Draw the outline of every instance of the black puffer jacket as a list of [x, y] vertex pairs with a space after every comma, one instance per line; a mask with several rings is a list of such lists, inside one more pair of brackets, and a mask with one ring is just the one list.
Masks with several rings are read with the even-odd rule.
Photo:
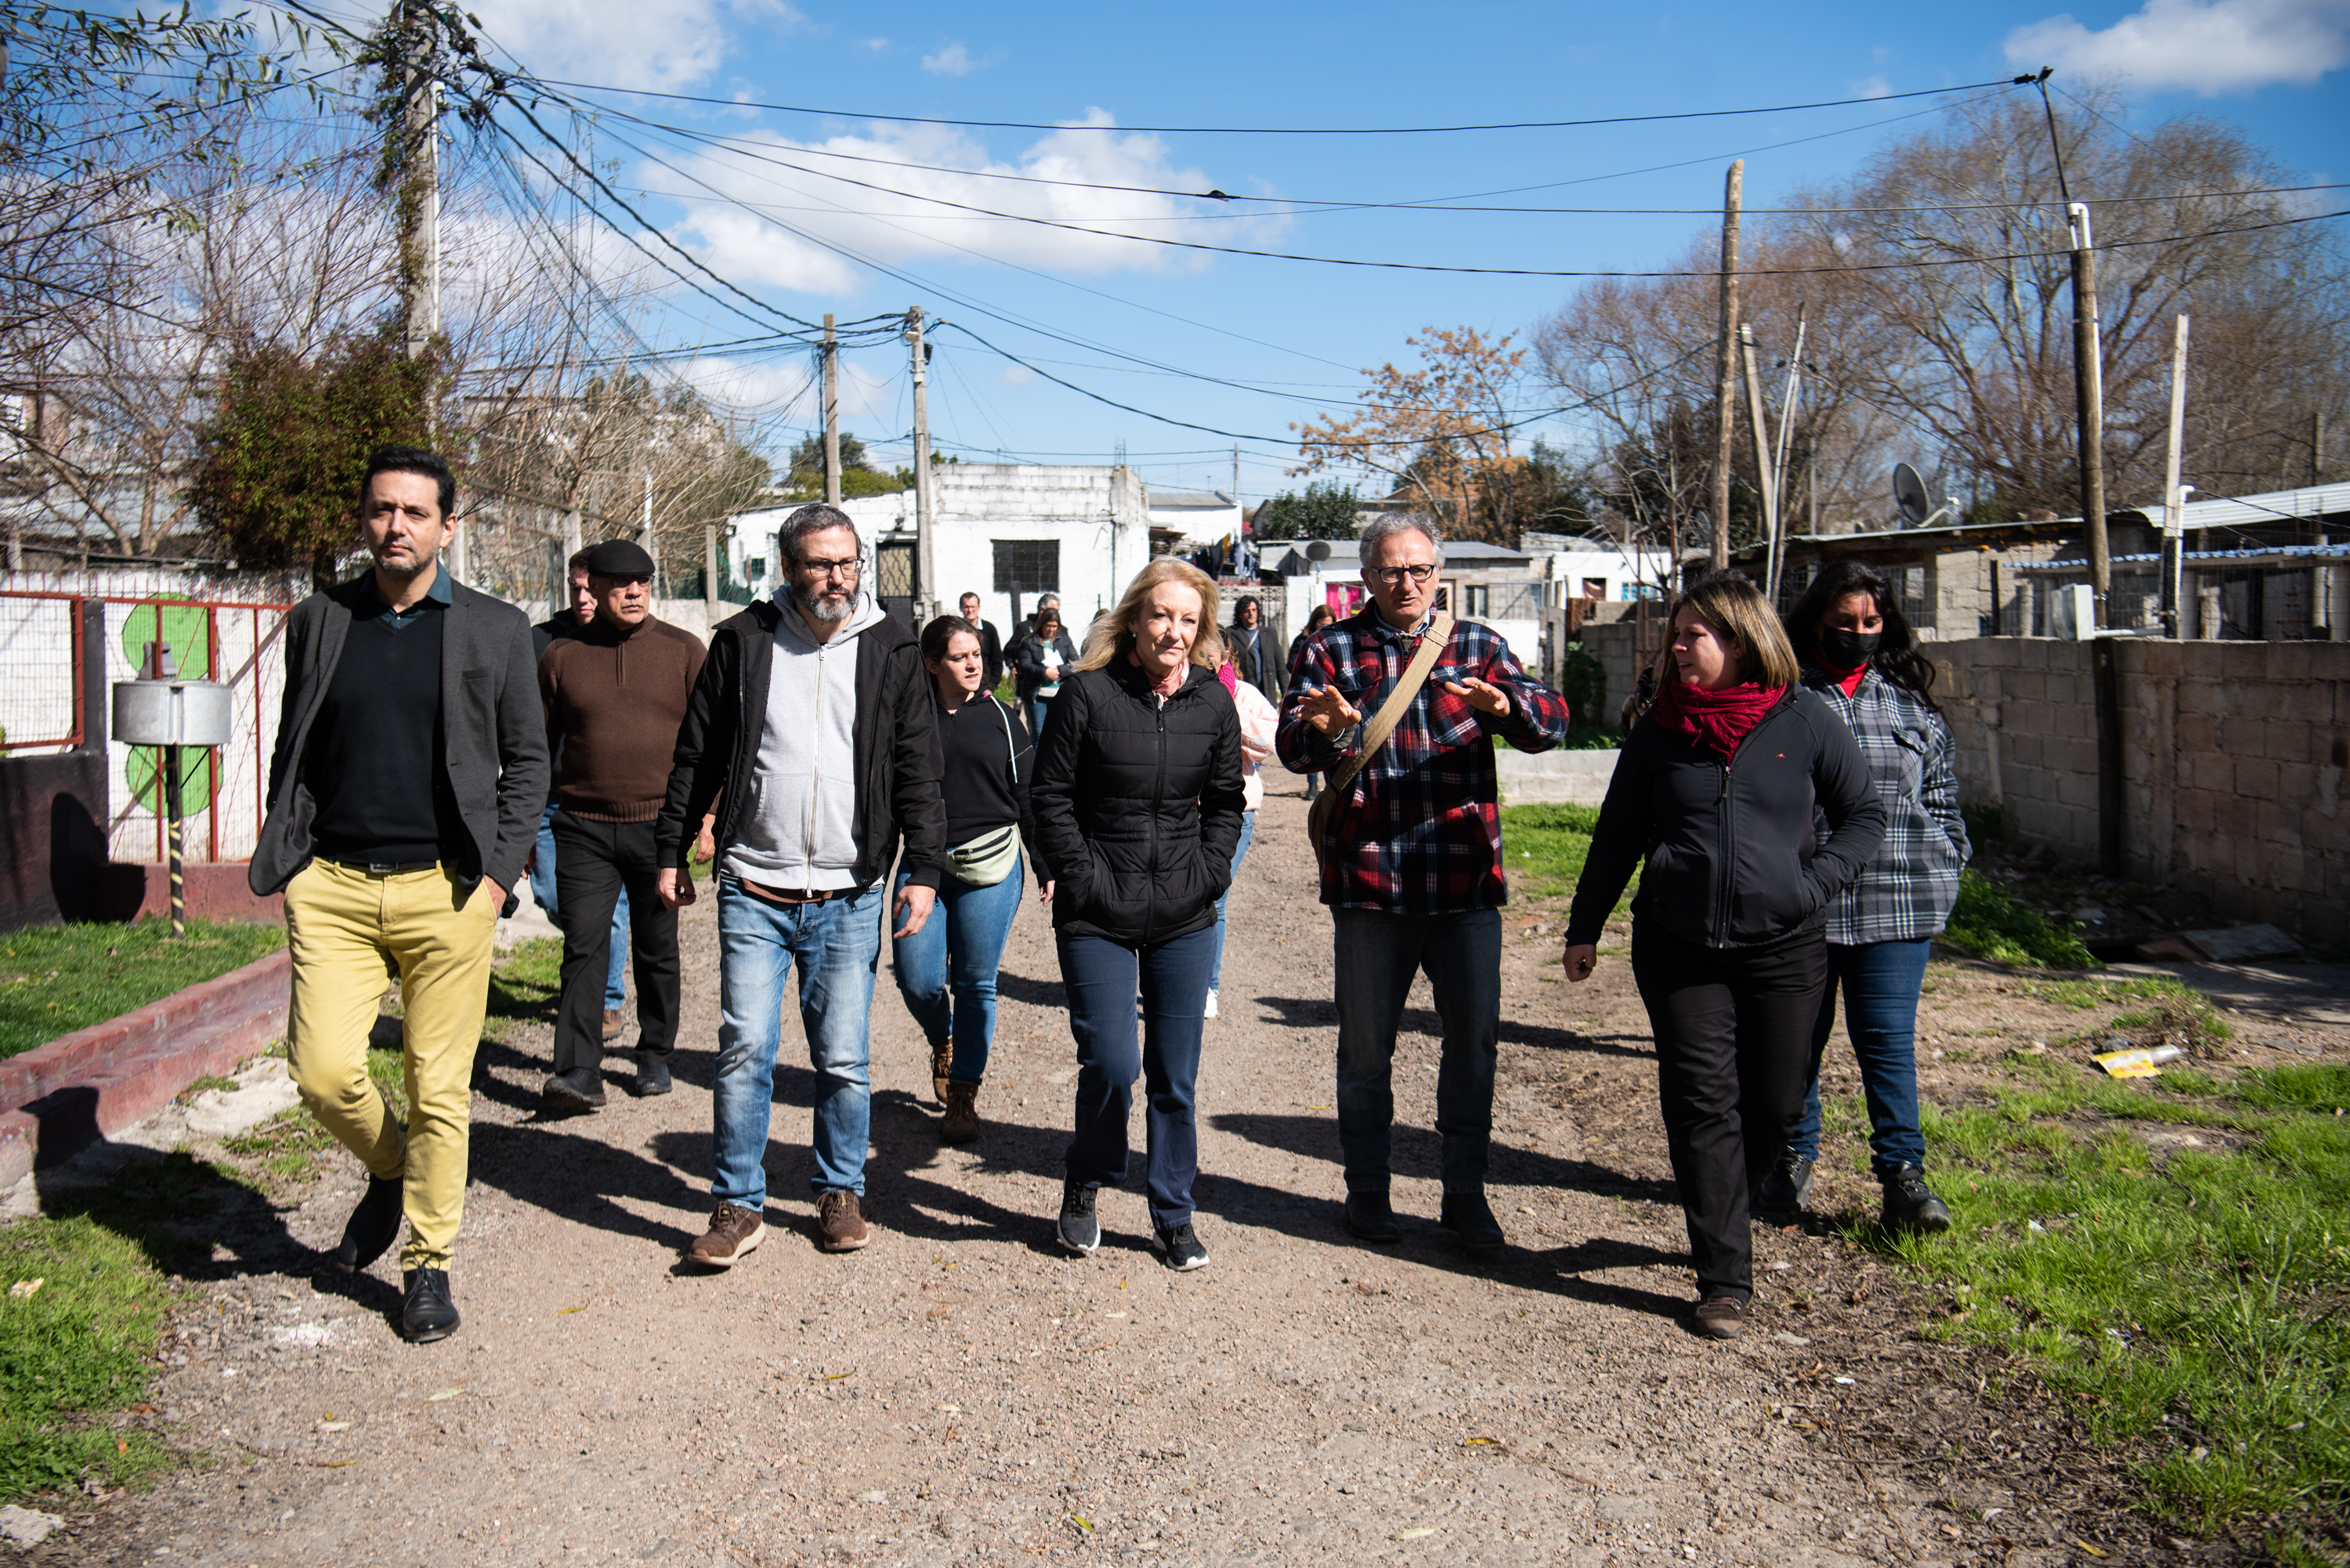
[[[1887, 816], [1857, 744], [1841, 718], [1816, 693], [1794, 686], [1753, 726], [1727, 765], [1715, 752], [1648, 717], [1633, 727], [1614, 771], [1571, 909], [1565, 944], [1594, 944], [1637, 864], [1647, 857], [1633, 912], [1690, 944], [1712, 948], [1759, 946], [1823, 924], [1830, 904], [1878, 852]], [[1814, 836], [1814, 804], [1834, 830], [1824, 842]]]
[[1048, 873], [1058, 884], [1053, 901], [1055, 927], [1132, 945], [1156, 944], [1211, 926], [1215, 901], [1225, 891], [1244, 809], [1239, 718], [1232, 700], [1214, 674], [1194, 666], [1186, 685], [1161, 704], [1140, 669], [1122, 658], [1110, 666], [1066, 678], [1050, 709], [1030, 787], [1037, 836]]

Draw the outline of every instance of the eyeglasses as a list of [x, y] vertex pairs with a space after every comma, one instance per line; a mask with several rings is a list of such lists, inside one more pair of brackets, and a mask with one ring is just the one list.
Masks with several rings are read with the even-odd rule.
[[857, 558], [842, 560], [802, 560], [795, 564], [796, 569], [810, 576], [822, 576], [845, 579], [854, 577], [858, 574], [860, 564]]
[[1399, 567], [1370, 567], [1365, 569], [1365, 574], [1371, 581], [1381, 586], [1394, 586], [1408, 575], [1414, 584], [1426, 584], [1439, 569], [1434, 564], [1416, 564]]

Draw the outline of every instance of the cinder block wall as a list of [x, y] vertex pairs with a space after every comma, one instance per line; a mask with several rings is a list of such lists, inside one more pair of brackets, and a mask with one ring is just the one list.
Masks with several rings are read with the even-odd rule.
[[[2123, 733], [2124, 852], [2130, 877], [2193, 888], [2237, 917], [2272, 921], [2314, 941], [2350, 940], [2350, 808], [2343, 800], [2350, 756], [2350, 643], [2126, 640], [2118, 644]], [[2013, 830], [2075, 858], [2094, 859], [2098, 850], [2096, 749], [2088, 643], [2007, 637], [1930, 644], [1942, 703], [1958, 742], [1961, 794], [1970, 801], [2002, 800]], [[1990, 729], [1998, 726], [1999, 775], [1992, 776]]]

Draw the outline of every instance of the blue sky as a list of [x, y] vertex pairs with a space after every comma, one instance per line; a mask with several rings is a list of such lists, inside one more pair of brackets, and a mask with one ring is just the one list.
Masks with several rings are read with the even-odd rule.
[[[1717, 4], [1107, 7], [838, 6], [802, 0], [492, 0], [478, 11], [491, 36], [546, 78], [844, 111], [821, 117], [598, 92], [583, 96], [682, 128], [754, 140], [758, 160], [610, 121], [600, 151], [650, 219], [731, 281], [796, 316], [867, 317], [916, 304], [1102, 396], [1172, 418], [1262, 438], [1242, 442], [1240, 489], [1252, 499], [1294, 484], [1287, 426], [1347, 399], [1363, 367], [1404, 355], [1404, 337], [1429, 324], [1523, 331], [1570, 296], [1572, 281], [1379, 271], [1193, 253], [998, 220], [850, 186], [806, 169], [1081, 224], [1253, 248], [1427, 263], [1563, 269], [1663, 265], [1711, 220], [1691, 215], [1520, 215], [1282, 211], [907, 170], [908, 163], [1305, 202], [1416, 201], [1505, 190], [1535, 205], [1713, 208], [1727, 160], [1742, 152], [1751, 206], [1848, 171], [1886, 138], [1927, 123], [1936, 99], [1893, 99], [1796, 112], [1564, 130], [1434, 136], [1294, 136], [918, 127], [870, 121], [869, 114], [1135, 126], [1396, 126], [1655, 114], [1883, 96], [1956, 87], [2054, 64], [2058, 88], [2112, 79], [2138, 123], [2188, 111], [2231, 121], [2309, 180], [2350, 179], [2350, 0], [2146, 0], [2140, 5], [1816, 5], [1767, 12]], [[1153, 484], [1222, 488], [1232, 480], [1232, 441], [1107, 408], [1044, 380], [949, 329], [933, 358], [932, 423], [943, 447], [983, 459], [996, 450], [1056, 462], [1106, 461], [1119, 442]], [[890, 456], [911, 419], [903, 350], [889, 343], [847, 355], [849, 427]], [[807, 355], [790, 350], [695, 364], [695, 379], [721, 396], [804, 421]], [[675, 346], [739, 337], [754, 327], [687, 296], [671, 299], [656, 336]], [[806, 157], [810, 147], [879, 162]], [[711, 199], [712, 185], [758, 211]]]

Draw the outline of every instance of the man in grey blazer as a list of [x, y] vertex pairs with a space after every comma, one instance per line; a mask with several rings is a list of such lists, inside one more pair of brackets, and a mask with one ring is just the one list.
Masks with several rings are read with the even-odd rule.
[[[369, 1171], [368, 1189], [349, 1220], [336, 1256], [346, 1270], [365, 1269], [391, 1246], [404, 1215], [402, 1329], [418, 1343], [445, 1338], [459, 1324], [447, 1277], [467, 1179], [472, 1065], [484, 1019], [496, 922], [532, 844], [550, 779], [530, 625], [519, 609], [454, 582], [438, 561], [456, 495], [452, 473], [442, 457], [415, 447], [386, 446], [370, 456], [359, 495], [359, 529], [374, 562], [369, 573], [309, 596], [286, 621], [286, 678], [265, 822], [248, 873], [255, 893], [283, 892], [292, 963], [288, 1065], [306, 1105]], [[400, 980], [408, 1123], [395, 1117], [367, 1073], [367, 1046], [390, 965]]]

